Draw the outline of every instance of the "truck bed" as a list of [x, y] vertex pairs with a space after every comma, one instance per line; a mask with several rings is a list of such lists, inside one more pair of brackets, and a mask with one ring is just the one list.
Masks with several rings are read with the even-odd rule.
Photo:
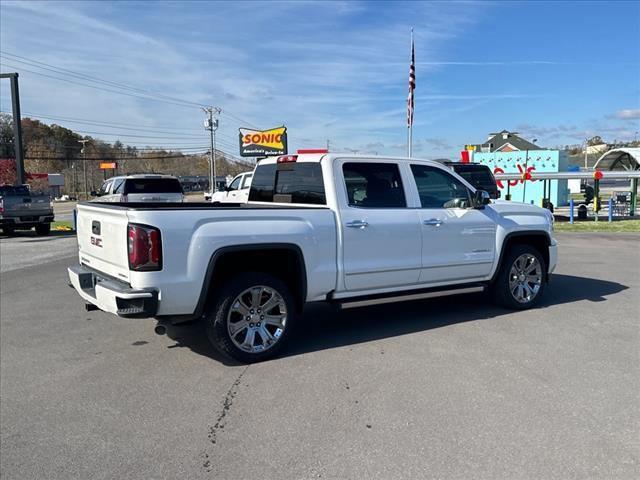
[[[326, 207], [274, 204], [232, 204], [214, 205], [208, 202], [180, 203], [115, 203], [83, 202], [78, 205], [77, 225], [80, 263], [110, 277], [124, 282], [136, 289], [156, 288], [159, 292], [159, 315], [190, 315], [197, 304], [208, 266], [214, 254], [221, 249], [252, 245], [270, 245], [279, 244], [296, 245], [304, 255], [306, 273], [314, 280], [308, 291], [309, 299], [316, 300], [335, 288], [337, 248], [337, 230], [335, 213]], [[162, 268], [157, 271], [135, 271], [130, 269], [128, 251], [128, 228], [130, 224], [147, 226], [159, 229], [162, 247]]]

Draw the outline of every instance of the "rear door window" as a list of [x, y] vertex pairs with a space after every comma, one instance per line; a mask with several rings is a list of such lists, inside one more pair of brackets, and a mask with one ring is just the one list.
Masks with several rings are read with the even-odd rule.
[[315, 162], [287, 163], [258, 165], [254, 173], [249, 194], [249, 201], [325, 205], [326, 201], [321, 165]]
[[160, 193], [183, 193], [180, 183], [177, 179], [165, 178], [137, 178], [133, 179], [127, 179], [125, 186], [125, 194], [137, 194]]
[[365, 208], [406, 208], [406, 203], [404, 191], [398, 165], [391, 163], [354, 163], [343, 163], [343, 173], [346, 187], [349, 206]]

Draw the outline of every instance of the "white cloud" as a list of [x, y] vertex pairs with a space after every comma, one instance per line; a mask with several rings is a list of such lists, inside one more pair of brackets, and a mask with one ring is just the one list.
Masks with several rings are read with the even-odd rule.
[[618, 119], [627, 120], [636, 120], [640, 119], [640, 109], [622, 109], [614, 114], [613, 117]]

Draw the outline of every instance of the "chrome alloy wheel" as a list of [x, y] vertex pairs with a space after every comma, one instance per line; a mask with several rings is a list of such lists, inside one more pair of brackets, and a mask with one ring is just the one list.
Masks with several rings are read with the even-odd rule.
[[275, 345], [282, 335], [286, 327], [287, 317], [286, 303], [280, 294], [274, 289], [270, 287], [257, 285], [247, 289], [237, 296], [232, 303], [227, 316], [227, 327], [229, 335], [235, 346], [244, 351], [251, 353], [256, 353], [266, 351]]
[[525, 253], [516, 258], [510, 270], [509, 277], [509, 289], [514, 299], [520, 303], [529, 303], [536, 297], [542, 285], [543, 275], [541, 264], [535, 256], [527, 253]]

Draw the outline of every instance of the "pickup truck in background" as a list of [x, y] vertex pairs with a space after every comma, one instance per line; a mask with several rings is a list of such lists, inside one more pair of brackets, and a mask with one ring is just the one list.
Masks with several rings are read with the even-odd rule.
[[346, 308], [434, 296], [484, 291], [501, 305], [514, 309], [528, 309], [539, 302], [557, 259], [557, 243], [553, 236], [553, 218], [547, 210], [531, 205], [513, 202], [492, 203], [486, 192], [476, 189], [448, 167], [438, 162], [408, 158], [390, 158], [318, 153], [281, 156], [260, 161], [254, 171], [248, 204], [175, 203], [80, 203], [78, 209], [79, 264], [68, 268], [69, 281], [91, 309], [99, 309], [124, 317], [156, 317], [159, 331], [167, 324], [203, 319], [211, 343], [222, 352], [246, 363], [274, 357], [286, 344], [307, 302], [327, 302]]
[[51, 202], [51, 198], [48, 194], [31, 192], [28, 185], [0, 185], [0, 225], [4, 234], [8, 235], [13, 234], [15, 230], [28, 230], [35, 227], [35, 230], [38, 235], [48, 235], [50, 232], [50, 225], [54, 218], [53, 206]]
[[487, 191], [491, 199], [499, 199], [501, 195], [492, 171], [487, 165], [476, 163], [450, 162], [445, 162], [446, 165], [458, 174], [474, 187], [475, 189]]
[[246, 203], [248, 200], [250, 186], [253, 175], [253, 171], [242, 173], [236, 176], [228, 186], [222, 191], [215, 191], [212, 196], [209, 192], [205, 193], [205, 200], [214, 203]]

